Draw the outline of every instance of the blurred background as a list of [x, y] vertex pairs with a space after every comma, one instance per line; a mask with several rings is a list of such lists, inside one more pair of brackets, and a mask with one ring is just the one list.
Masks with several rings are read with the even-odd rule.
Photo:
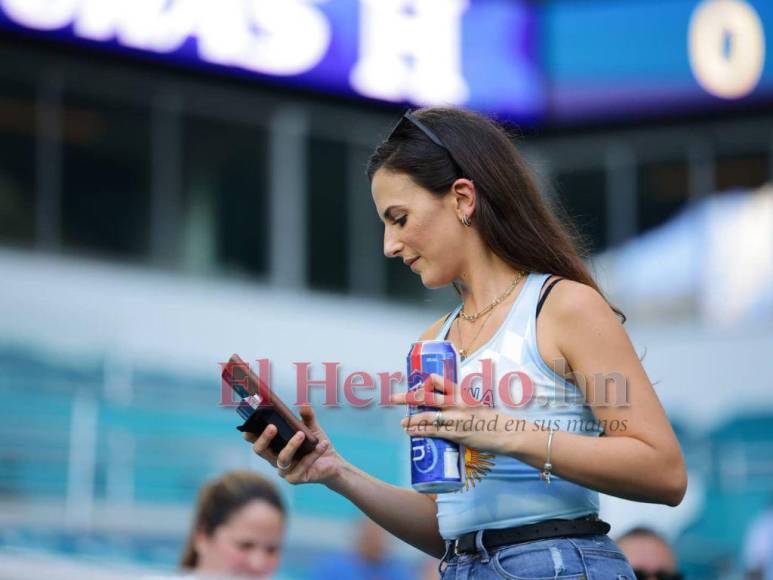
[[[612, 300], [629, 315], [626, 326], [682, 442], [690, 474], [689, 494], [677, 509], [603, 498], [603, 514], [618, 534], [638, 524], [653, 527], [672, 541], [687, 578], [741, 578], [754, 557], [750, 529], [773, 504], [773, 54], [773, 4], [763, 0], [312, 0], [195, 2], [180, 0], [0, 0], [0, 567], [19, 571], [35, 565], [84, 577], [93, 565], [129, 574], [174, 572], [202, 481], [231, 468], [247, 467], [279, 481], [240, 438], [236, 413], [220, 406], [219, 364], [236, 351], [246, 360], [271, 358], [273, 387], [291, 399], [298, 360], [311, 362], [311, 378], [324, 378], [323, 361], [339, 361], [341, 378], [354, 371], [401, 371], [410, 342], [455, 303], [453, 291], [427, 291], [401, 262], [382, 257], [382, 230], [364, 173], [366, 158], [407, 107], [451, 103], [490, 114], [511, 127], [550, 201], [563, 207], [584, 236], [593, 270]], [[322, 557], [348, 551], [358, 526], [358, 510], [323, 488], [280, 484], [291, 510], [287, 553], [280, 576], [303, 579]], [[321, 420], [341, 452], [356, 465], [394, 484], [409, 485], [408, 450], [399, 426], [400, 410], [319, 407]], [[393, 557], [418, 570], [426, 562], [416, 551], [395, 543]]]

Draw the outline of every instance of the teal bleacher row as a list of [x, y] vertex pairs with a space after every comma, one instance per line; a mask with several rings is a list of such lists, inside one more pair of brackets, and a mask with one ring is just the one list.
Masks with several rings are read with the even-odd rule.
[[[179, 377], [158, 372], [132, 371], [133, 395], [130, 405], [112, 401], [104, 393], [101, 363], [85, 361], [79, 366], [58, 364], [18, 351], [0, 351], [0, 443], [0, 490], [5, 496], [26, 497], [63, 497], [66, 492], [70, 427], [75, 398], [84, 391], [96, 399], [98, 439], [96, 458], [95, 497], [104, 496], [105, 470], [110, 458], [110, 433], [132, 434], [134, 468], [134, 501], [191, 502], [201, 482], [215, 474], [222, 462], [218, 456], [207, 457], [207, 449], [216, 454], [220, 450], [246, 446], [236, 428], [240, 421], [234, 410], [218, 406], [219, 382], [216, 373], [209, 379]], [[399, 480], [399, 439], [352, 431], [343, 420], [326, 425], [338, 448], [347, 451], [375, 473], [391, 480]], [[316, 511], [327, 512], [318, 501], [311, 506]]]
[[214, 405], [208, 405], [198, 413], [178, 412], [172, 404], [168, 410], [162, 406], [168, 401], [159, 401], [157, 408], [117, 405], [103, 398], [101, 377], [93, 372], [73, 373], [65, 370], [58, 376], [37, 361], [9, 366], [8, 358], [4, 358], [0, 378], [0, 390], [3, 402], [0, 426], [0, 488], [5, 496], [28, 497], [63, 497], [67, 491], [67, 467], [69, 456], [71, 422], [75, 396], [84, 390], [97, 400], [97, 427], [98, 431], [95, 480], [95, 493], [98, 498], [104, 491], [104, 471], [109, 455], [109, 438], [103, 436], [110, 431], [129, 432], [136, 436], [134, 455], [135, 468], [134, 477], [135, 500], [168, 501], [189, 501], [197, 486], [206, 474], [207, 462], [190, 453], [179, 453], [182, 440], [191, 445], [197, 440], [214, 441], [227, 439], [235, 423], [234, 418]]

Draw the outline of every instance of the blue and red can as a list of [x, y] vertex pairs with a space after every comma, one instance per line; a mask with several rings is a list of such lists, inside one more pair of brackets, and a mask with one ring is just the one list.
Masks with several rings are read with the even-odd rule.
[[[412, 487], [422, 493], [445, 493], [457, 491], [463, 487], [465, 482], [464, 453], [462, 446], [444, 439], [421, 437], [411, 437], [411, 477]], [[408, 391], [421, 387], [430, 374], [437, 374], [457, 384], [458, 355], [452, 343], [448, 341], [432, 340], [412, 343], [407, 359]], [[430, 411], [437, 411], [437, 408], [425, 406], [408, 406], [408, 415]]]

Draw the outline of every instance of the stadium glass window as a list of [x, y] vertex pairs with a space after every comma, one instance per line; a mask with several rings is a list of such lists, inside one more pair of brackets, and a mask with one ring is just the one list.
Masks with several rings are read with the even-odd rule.
[[107, 101], [98, 97], [66, 93], [62, 103], [62, 242], [65, 249], [117, 258], [139, 259], [147, 256], [149, 245], [151, 158], [151, 139], [150, 114], [148, 108]]
[[35, 101], [34, 87], [25, 85], [4, 79], [0, 79], [0, 243], [25, 246], [30, 246], [34, 243], [35, 229]]
[[188, 271], [205, 272], [215, 269], [236, 275], [261, 276], [267, 275], [269, 234], [268, 229], [269, 213], [267, 131], [261, 127], [206, 118], [188, 116], [183, 118], [183, 175], [182, 179], [183, 245], [183, 265]]
[[347, 200], [348, 183], [347, 176], [347, 147], [344, 142], [313, 136], [308, 141], [307, 201], [308, 261], [307, 279], [310, 287], [323, 290], [345, 292], [348, 288], [348, 257], [347, 246], [350, 242], [348, 229], [349, 211]]
[[668, 160], [643, 164], [638, 167], [637, 174], [637, 232], [642, 233], [658, 226], [675, 216], [688, 201], [689, 181], [689, 170], [686, 160]]
[[770, 157], [767, 151], [739, 154], [721, 155], [716, 158], [715, 165], [715, 180], [717, 192], [741, 189], [755, 189], [766, 183], [770, 177]]
[[556, 178], [556, 190], [560, 203], [580, 235], [584, 248], [591, 253], [595, 253], [606, 248], [607, 242], [606, 174], [603, 169], [589, 169], [585, 170], [557, 173]]

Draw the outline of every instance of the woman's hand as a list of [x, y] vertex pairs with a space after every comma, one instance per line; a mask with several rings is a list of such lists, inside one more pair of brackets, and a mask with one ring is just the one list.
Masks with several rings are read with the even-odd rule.
[[[426, 406], [438, 408], [441, 413], [442, 424], [437, 424], [437, 411], [420, 412], [403, 419], [401, 424], [409, 436], [441, 438], [452, 441], [480, 451], [487, 451], [499, 454], [504, 453], [507, 434], [506, 424], [513, 421], [509, 416], [498, 413], [491, 407], [475, 400], [468, 394], [463, 397], [460, 388], [450, 381], [444, 381], [442, 376], [431, 374], [423, 386], [410, 391], [392, 396], [391, 402], [395, 404], [405, 404], [413, 406]], [[509, 434], [512, 438], [512, 429]]]
[[[300, 459], [295, 459], [295, 454], [305, 438], [302, 431], [297, 432], [278, 455], [271, 450], [269, 446], [278, 431], [274, 425], [268, 425], [259, 436], [252, 433], [245, 433], [244, 438], [253, 444], [254, 452], [277, 468], [279, 476], [292, 484], [313, 483], [329, 484], [338, 476], [345, 465], [345, 461], [334, 449], [331, 442], [316, 420], [313, 410], [309, 405], [300, 409], [301, 417], [304, 423], [317, 438], [319, 442], [313, 451]], [[288, 468], [279, 468], [280, 465]]]

